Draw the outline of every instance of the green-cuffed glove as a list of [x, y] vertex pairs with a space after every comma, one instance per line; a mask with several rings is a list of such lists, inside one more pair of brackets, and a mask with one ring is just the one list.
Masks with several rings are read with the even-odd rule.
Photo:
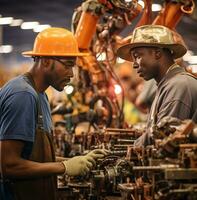
[[65, 174], [70, 175], [68, 176], [73, 176], [84, 175], [88, 173], [96, 163], [96, 159], [104, 157], [106, 154], [107, 156], [107, 152], [106, 150], [96, 149], [86, 154], [88, 155], [82, 156], [77, 156], [70, 159], [66, 161], [62, 161], [65, 167]]

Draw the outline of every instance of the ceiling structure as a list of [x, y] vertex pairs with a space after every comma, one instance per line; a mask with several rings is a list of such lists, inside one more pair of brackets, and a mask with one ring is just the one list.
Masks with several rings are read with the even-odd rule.
[[[29, 0], [31, 1], [23, 0], [0, 0], [0, 15], [3, 17], [12, 17], [15, 19], [21, 19], [24, 21], [37, 21], [41, 24], [49, 24], [56, 27], [64, 27], [70, 29], [71, 24], [71, 20], [74, 8], [78, 7], [82, 2], [82, 0]], [[0, 25], [2, 36], [2, 41], [1, 41], [3, 45], [13, 45], [13, 52], [9, 54], [0, 54], [3, 59], [11, 58], [17, 60], [22, 59], [21, 52], [27, 50], [31, 50], [35, 36], [38, 34], [30, 30], [21, 30], [20, 26], [16, 27], [12, 27], [8, 25]], [[188, 47], [197, 55], [197, 21], [194, 17], [184, 16], [181, 20], [177, 27], [177, 31], [182, 35]], [[127, 30], [123, 32], [123, 36], [128, 35], [133, 29], [132, 24]], [[162, 3], [164, 0], [158, 0], [156, 1]], [[194, 11], [197, 12], [197, 10]]]

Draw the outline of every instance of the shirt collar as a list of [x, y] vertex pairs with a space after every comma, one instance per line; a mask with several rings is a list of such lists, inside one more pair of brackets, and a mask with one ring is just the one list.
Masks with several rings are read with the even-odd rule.
[[185, 69], [177, 64], [178, 63], [176, 63], [172, 65], [168, 70], [165, 75], [162, 79], [157, 85], [159, 88], [165, 81], [169, 80], [169, 79], [177, 74], [182, 73], [180, 72], [185, 72]]

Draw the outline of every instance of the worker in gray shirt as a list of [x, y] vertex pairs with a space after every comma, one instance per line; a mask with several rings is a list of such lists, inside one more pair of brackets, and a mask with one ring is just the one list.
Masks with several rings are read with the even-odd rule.
[[169, 116], [178, 118], [182, 120], [187, 119], [193, 119], [194, 122], [197, 122], [197, 116], [194, 115], [197, 107], [197, 103], [196, 99], [197, 95], [197, 81], [195, 77], [185, 71], [182, 67], [177, 64], [174, 60], [183, 56], [187, 50], [180, 35], [164, 26], [156, 25], [147, 25], [136, 28], [134, 31], [132, 39], [130, 43], [119, 48], [118, 51], [118, 55], [123, 59], [134, 62], [133, 67], [136, 69], [140, 76], [147, 80], [154, 79], [157, 83], [157, 89], [155, 98], [152, 104], [147, 123], [147, 132], [137, 139], [135, 143], [136, 146], [145, 146], [151, 144], [153, 141], [153, 129], [164, 117]]

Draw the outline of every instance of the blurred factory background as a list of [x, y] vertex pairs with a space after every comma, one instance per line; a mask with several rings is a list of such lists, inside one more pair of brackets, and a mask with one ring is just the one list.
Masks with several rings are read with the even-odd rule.
[[[44, 28], [50, 26], [70, 28], [71, 24], [72, 15], [75, 8], [81, 4], [82, 0], [55, 0], [57, 1], [49, 0], [33, 0], [29, 1], [21, 0], [0, 0], [0, 60], [1, 64], [11, 67], [25, 61], [32, 61], [29, 59], [27, 59], [21, 56], [21, 52], [27, 50], [31, 50], [35, 36]], [[197, 10], [196, 8], [191, 16], [184, 15], [181, 20], [181, 21], [177, 26], [177, 30], [183, 37], [188, 47], [189, 51], [189, 57], [186, 57], [185, 60], [190, 62], [194, 68], [197, 68], [197, 36], [196, 32], [197, 28]], [[136, 17], [133, 22], [133, 23], [123, 31], [122, 36], [126, 36], [131, 33], [134, 27], [135, 23], [139, 20], [140, 16]], [[155, 14], [160, 10], [164, 0], [153, 0], [153, 9]], [[29, 24], [29, 22], [33, 22], [33, 24]], [[143, 4], [143, 1], [140, 2]], [[129, 1], [131, 0], [124, 0]]]
[[[194, 2], [197, 6], [197, 0], [88, 0], [84, 3], [80, 0], [0, 0], [0, 90], [2, 95], [5, 90], [1, 88], [9, 79], [25, 72], [32, 64], [32, 58], [26, 58], [21, 55], [22, 51], [32, 50], [35, 37], [39, 32], [48, 27], [63, 27], [71, 30], [71, 24], [76, 35], [79, 48], [90, 51], [92, 55], [78, 59], [77, 66], [73, 67], [75, 76], [70, 80], [66, 79], [64, 90], [60, 92], [51, 87], [46, 90], [51, 110], [55, 151], [55, 155], [59, 157], [69, 157], [84, 155], [93, 149], [104, 148], [110, 150], [104, 158], [99, 159], [91, 172], [85, 176], [70, 177], [66, 175], [58, 176], [58, 200], [68, 199], [77, 200], [173, 200], [197, 200], [197, 125], [191, 121], [197, 118], [196, 101], [197, 92], [193, 94], [192, 89], [197, 90], [197, 81], [186, 84], [183, 80], [189, 80], [179, 78], [173, 84], [174, 88], [169, 87], [171, 83], [166, 77], [173, 70], [181, 70], [178, 66], [171, 63], [171, 56], [168, 61], [168, 72], [163, 57], [158, 61], [160, 65], [155, 65], [155, 61], [149, 61], [145, 56], [144, 63], [140, 63], [143, 56], [136, 56], [134, 68], [132, 63], [117, 57], [117, 50], [120, 45], [127, 43], [134, 28], [140, 24], [151, 24], [149, 15], [143, 15], [144, 13], [152, 14], [154, 20], [164, 6], [164, 1], [173, 7], [179, 5], [173, 10], [167, 10], [164, 15], [159, 16], [160, 22], [171, 28], [176, 27], [177, 32], [182, 35], [188, 48], [187, 54], [183, 58], [175, 60], [193, 74], [188, 76], [197, 76], [197, 8], [193, 8]], [[162, 73], [156, 72], [158, 78], [163, 72], [165, 80], [169, 81], [167, 89], [154, 102], [151, 117], [155, 121], [157, 112], [162, 115], [160, 123], [146, 124], [158, 84], [162, 92], [164, 87], [152, 80], [144, 81], [142, 77], [146, 77], [140, 71], [135, 69], [137, 62], [137, 68], [146, 67], [145, 74], [149, 74], [156, 79], [152, 69], [157, 66], [163, 66]], [[147, 132], [150, 136], [151, 145], [145, 147], [135, 147], [134, 142], [142, 135], [147, 136]], [[9, 116], [6, 107], [1, 94], [0, 97], [0, 124], [3, 124], [1, 119]], [[193, 14], [187, 15], [179, 8], [185, 4], [185, 9], [192, 8]], [[49, 65], [52, 75], [59, 81], [58, 75], [55, 77], [58, 67], [54, 74], [54, 65]], [[2, 150], [2, 157], [9, 158], [9, 154]], [[182, 120], [189, 116], [186, 111], [192, 110], [189, 120]], [[67, 66], [61, 59], [51, 58], [56, 61]], [[36, 69], [33, 79], [42, 73]], [[17, 111], [17, 118], [21, 110], [16, 101]], [[174, 116], [180, 115], [180, 119], [171, 118], [167, 115]], [[43, 83], [48, 82], [47, 76], [43, 76]], [[175, 16], [178, 12], [179, 23]], [[146, 2], [152, 2], [152, 11], [150, 5]], [[170, 19], [166, 23], [167, 13]], [[175, 96], [171, 101], [171, 92]], [[147, 13], [143, 6], [149, 8]], [[3, 131], [0, 126], [0, 136]], [[82, 2], [84, 6], [86, 10], [82, 8]], [[187, 89], [181, 87], [187, 85]], [[6, 114], [2, 115], [2, 109]], [[13, 125], [17, 124], [14, 119]], [[28, 176], [33, 173], [27, 173]], [[156, 110], [160, 106], [160, 110]]]

